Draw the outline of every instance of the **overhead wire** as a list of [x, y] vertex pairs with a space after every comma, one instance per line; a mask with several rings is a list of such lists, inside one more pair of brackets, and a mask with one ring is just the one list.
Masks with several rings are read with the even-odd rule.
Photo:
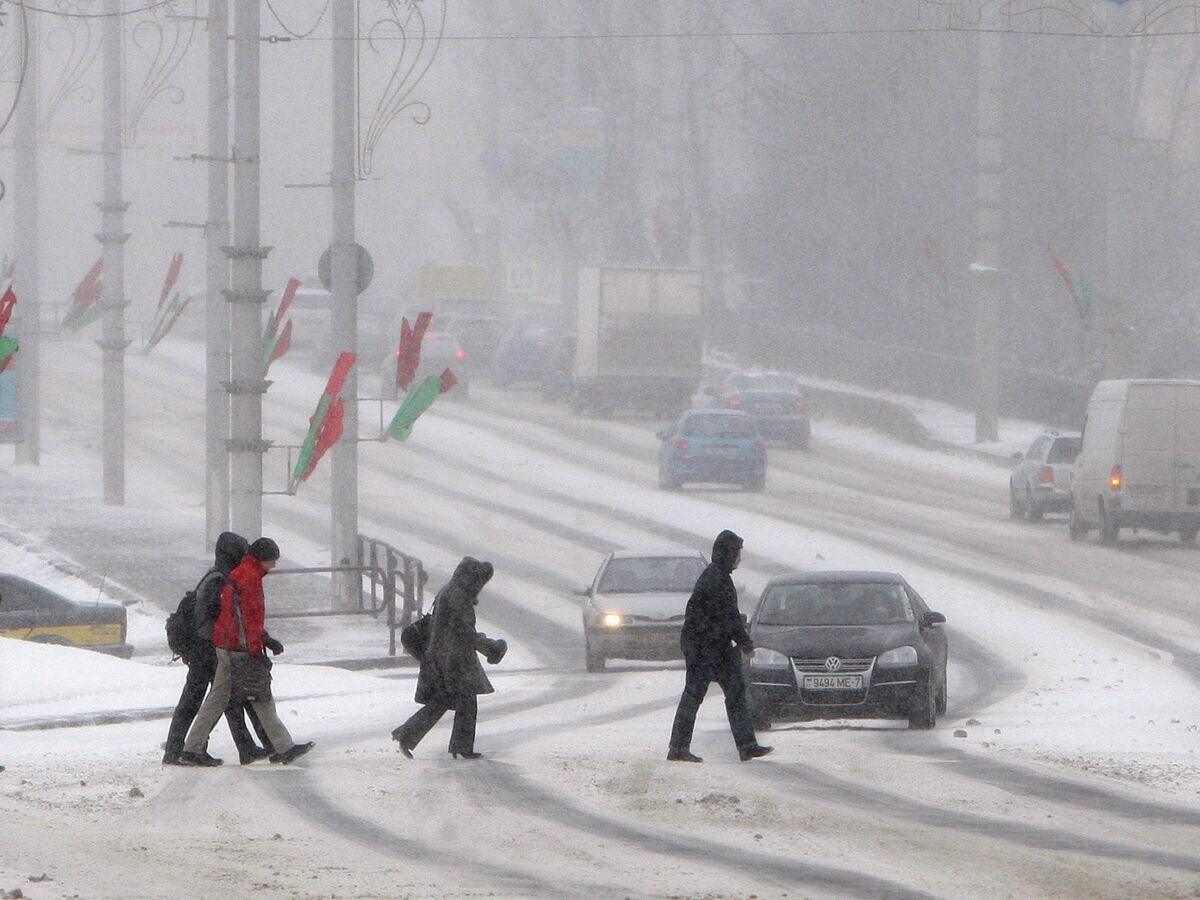
[[8, 0], [8, 2], [25, 10], [67, 18], [96, 19], [115, 17], [123, 17], [146, 12], [172, 3], [175, 0], [154, 0], [146, 5], [132, 10], [125, 10], [115, 13], [94, 13], [72, 12], [35, 6], [23, 0]]

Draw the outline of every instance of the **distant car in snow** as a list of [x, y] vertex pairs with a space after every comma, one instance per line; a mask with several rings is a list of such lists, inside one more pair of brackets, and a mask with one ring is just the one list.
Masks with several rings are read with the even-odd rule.
[[[471, 376], [470, 361], [467, 352], [463, 349], [454, 335], [448, 332], [426, 332], [422, 344], [419, 362], [412, 384], [415, 388], [429, 375], [441, 375], [445, 369], [450, 369], [458, 381], [447, 396], [465, 399], [469, 397]], [[395, 386], [395, 382], [399, 351], [398, 347], [390, 350], [384, 357], [381, 369], [381, 396], [396, 398], [400, 393]]]
[[582, 612], [585, 637], [586, 668], [590, 672], [604, 671], [608, 658], [650, 660], [682, 659], [680, 640], [685, 610], [696, 581], [707, 565], [707, 559], [698, 551], [665, 550], [660, 552], [620, 550], [608, 554], [600, 566], [592, 584], [580, 594], [587, 597]]
[[76, 600], [16, 575], [0, 573], [0, 636], [42, 643], [80, 647], [127, 658], [132, 655], [133, 647], [126, 643], [127, 615], [125, 608], [117, 604]]
[[761, 491], [765, 488], [766, 468], [766, 448], [752, 418], [737, 410], [692, 410], [683, 413], [668, 431], [659, 431], [656, 436], [660, 439], [658, 481], [660, 489], [675, 490], [688, 482], [715, 482], [740, 484], [750, 490]]
[[948, 643], [942, 627], [946, 617], [932, 610], [902, 576], [890, 572], [807, 572], [773, 579], [764, 589], [751, 620], [750, 632], [755, 648], [746, 664], [747, 699], [756, 729], [769, 728], [772, 721], [841, 718], [908, 718], [910, 728], [929, 729], [946, 709]]
[[767, 438], [782, 440], [797, 448], [808, 450], [811, 431], [810, 416], [806, 399], [796, 379], [787, 375], [763, 372], [735, 372], [726, 377], [719, 387], [703, 387], [692, 397], [692, 407], [699, 409], [725, 408], [744, 411], [753, 419], [761, 435]]
[[1080, 451], [1081, 441], [1079, 434], [1064, 435], [1049, 430], [1035, 439], [1025, 454], [1017, 453], [1012, 457], [1017, 462], [1009, 481], [1009, 509], [1011, 518], [1023, 517], [1030, 521], [1037, 521], [1047, 512], [1069, 512], [1072, 504], [1071, 484], [1073, 464]]

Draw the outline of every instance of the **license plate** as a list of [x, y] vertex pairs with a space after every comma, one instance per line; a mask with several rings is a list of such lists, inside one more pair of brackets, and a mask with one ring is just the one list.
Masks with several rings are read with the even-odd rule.
[[804, 675], [803, 686], [805, 690], [862, 690], [862, 675]]
[[714, 446], [707, 449], [708, 455], [724, 457], [735, 457], [737, 453], [737, 447], [733, 446]]

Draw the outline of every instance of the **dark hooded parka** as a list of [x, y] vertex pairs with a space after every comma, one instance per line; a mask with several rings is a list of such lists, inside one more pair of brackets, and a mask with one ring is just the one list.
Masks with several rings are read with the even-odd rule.
[[744, 541], [732, 531], [724, 530], [715, 539], [712, 552], [712, 560], [697, 580], [686, 608], [681, 638], [681, 648], [688, 666], [703, 669], [711, 680], [717, 680], [717, 673], [728, 666], [741, 666], [732, 645], [749, 646], [751, 641], [738, 607], [737, 594], [732, 578], [732, 572]]
[[456, 708], [467, 698], [495, 691], [481, 665], [478, 654], [487, 650], [487, 637], [476, 631], [475, 609], [480, 591], [493, 576], [493, 565], [465, 556], [449, 581], [435, 597], [429, 645], [420, 666], [415, 698], [416, 702]]

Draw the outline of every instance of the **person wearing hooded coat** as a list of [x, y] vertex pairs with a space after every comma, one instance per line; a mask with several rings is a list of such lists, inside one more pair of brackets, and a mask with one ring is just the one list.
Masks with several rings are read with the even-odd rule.
[[686, 666], [685, 686], [675, 715], [667, 759], [673, 761], [702, 762], [690, 749], [696, 715], [711, 682], [716, 680], [724, 692], [727, 717], [741, 760], [746, 761], [769, 753], [774, 748], [759, 746], [754, 732], [746, 702], [744, 677], [737, 649], [748, 655], [753, 652], [753, 644], [738, 608], [737, 593], [731, 575], [740, 563], [743, 539], [731, 531], [723, 530], [715, 540], [710, 563], [698, 578], [686, 608], [681, 640]]
[[[242, 536], [232, 532], [222, 532], [216, 541], [214, 563], [197, 587], [196, 600], [192, 608], [191, 625], [192, 641], [184, 661], [188, 668], [188, 674], [170, 724], [163, 760], [163, 765], [178, 765], [187, 732], [201, 706], [208, 688], [216, 673], [217, 659], [213, 641], [213, 623], [220, 606], [221, 591], [230, 573], [248, 552], [249, 544]], [[268, 756], [273, 750], [253, 710], [245, 705], [231, 702], [225, 711], [225, 717], [243, 765]], [[258, 747], [247, 728], [244, 714], [248, 714], [260, 738], [266, 746]]]
[[483, 755], [474, 751], [478, 695], [492, 693], [494, 689], [476, 654], [483, 653], [492, 664], [498, 663], [506, 651], [505, 641], [491, 639], [476, 630], [476, 608], [481, 590], [493, 575], [493, 565], [464, 556], [449, 581], [436, 595], [432, 611], [432, 626], [428, 646], [421, 658], [414, 700], [423, 706], [391, 734], [405, 756], [411, 758], [413, 749], [449, 709], [455, 712], [448, 750], [455, 758], [476, 759]]

